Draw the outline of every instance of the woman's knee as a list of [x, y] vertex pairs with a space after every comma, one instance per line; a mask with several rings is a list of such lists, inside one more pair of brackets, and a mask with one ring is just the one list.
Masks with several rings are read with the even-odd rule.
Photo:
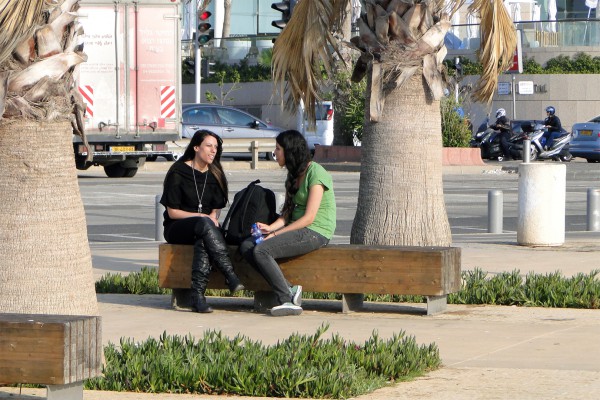
[[214, 229], [218, 229], [214, 224], [210, 218], [200, 217], [198, 217], [196, 223], [194, 227], [194, 232], [197, 237], [202, 237], [206, 235], [209, 231]]
[[250, 240], [246, 240], [241, 243], [239, 247], [239, 251], [246, 260], [250, 260], [253, 256], [253, 250], [255, 246], [253, 242]]

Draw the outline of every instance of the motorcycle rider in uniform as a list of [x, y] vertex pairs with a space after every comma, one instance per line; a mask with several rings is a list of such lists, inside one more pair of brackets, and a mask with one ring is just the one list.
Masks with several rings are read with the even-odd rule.
[[506, 115], [506, 110], [503, 108], [499, 108], [496, 112], [496, 120], [494, 124], [489, 127], [500, 131], [500, 143], [504, 156], [504, 160], [508, 161], [512, 159], [509, 149], [509, 140], [512, 134], [512, 130], [510, 121]]
[[551, 149], [555, 138], [561, 136], [562, 132], [562, 127], [560, 119], [555, 114], [556, 109], [552, 106], [548, 106], [546, 109], [547, 117], [544, 121], [545, 128], [548, 130], [543, 134], [546, 139], [545, 149], [547, 150]]

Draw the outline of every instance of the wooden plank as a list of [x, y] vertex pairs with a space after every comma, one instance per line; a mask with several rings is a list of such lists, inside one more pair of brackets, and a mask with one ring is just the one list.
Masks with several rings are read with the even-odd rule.
[[101, 319], [99, 316], [96, 320], [96, 325], [97, 325], [95, 333], [96, 343], [96, 354], [94, 362], [94, 373], [92, 377], [100, 376], [102, 372], [103, 354], [102, 335], [101, 337], [102, 328], [102, 324]]
[[275, 150], [276, 143], [275, 138], [261, 138], [257, 140], [252, 140], [241, 138], [231, 138], [227, 139], [223, 139], [223, 152], [230, 153], [245, 153], [252, 152], [253, 148], [252, 143], [254, 142], [256, 146], [257, 151], [262, 152], [269, 152]]
[[33, 368], [31, 360], [13, 360], [9, 365], [0, 363], [0, 374], [3, 383], [51, 384], [60, 384], [64, 381], [63, 370], [63, 364], [55, 362], [52, 360], [36, 360]]
[[83, 338], [83, 347], [82, 351], [83, 353], [82, 368], [82, 372], [81, 379], [83, 380], [89, 378], [89, 365], [90, 343], [90, 320], [84, 320], [83, 323], [82, 340]]
[[[458, 291], [461, 283], [460, 270], [460, 248], [360, 246], [356, 245], [331, 245], [311, 253], [291, 259], [279, 260], [282, 270], [290, 282], [303, 284], [305, 291], [350, 293], [407, 294], [437, 296]], [[159, 248], [159, 283], [160, 287], [181, 288], [190, 288], [191, 278], [192, 246], [161, 244]], [[232, 245], [230, 253], [236, 272], [249, 290], [268, 290], [269, 287], [261, 276], [245, 262]], [[209, 288], [226, 288], [223, 277], [214, 271], [210, 278]]]

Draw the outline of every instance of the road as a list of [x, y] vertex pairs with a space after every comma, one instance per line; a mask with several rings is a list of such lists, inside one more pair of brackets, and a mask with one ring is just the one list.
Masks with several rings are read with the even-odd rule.
[[[164, 171], [140, 171], [135, 177], [128, 179], [116, 179], [106, 178], [101, 167], [79, 172], [79, 184], [87, 219], [89, 242], [102, 242], [153, 241], [155, 237], [155, 196], [161, 193]], [[453, 236], [457, 237], [486, 233], [488, 225], [488, 191], [493, 190], [502, 190], [504, 203], [504, 232], [516, 231], [518, 192], [518, 175], [514, 170], [491, 173], [465, 174], [444, 174], [444, 190], [447, 210]], [[586, 231], [587, 188], [600, 188], [600, 164], [567, 163], [566, 214], [566, 232]], [[359, 172], [332, 172], [338, 209], [338, 224], [333, 243], [348, 243], [352, 222], [355, 213], [358, 190]], [[284, 170], [241, 170], [227, 172], [230, 188], [230, 198], [252, 180], [261, 179], [263, 185], [283, 194]]]

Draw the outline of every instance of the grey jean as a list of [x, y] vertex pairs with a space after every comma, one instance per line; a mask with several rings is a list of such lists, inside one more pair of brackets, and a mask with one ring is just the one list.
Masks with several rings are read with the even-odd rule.
[[240, 245], [239, 249], [244, 258], [254, 266], [261, 274], [272, 288], [280, 304], [286, 303], [291, 301], [292, 297], [290, 290], [290, 285], [285, 277], [275, 259], [299, 256], [311, 252], [327, 245], [330, 240], [318, 233], [307, 228], [303, 228], [298, 230], [277, 234], [269, 239], [255, 245], [251, 237], [243, 241]]

